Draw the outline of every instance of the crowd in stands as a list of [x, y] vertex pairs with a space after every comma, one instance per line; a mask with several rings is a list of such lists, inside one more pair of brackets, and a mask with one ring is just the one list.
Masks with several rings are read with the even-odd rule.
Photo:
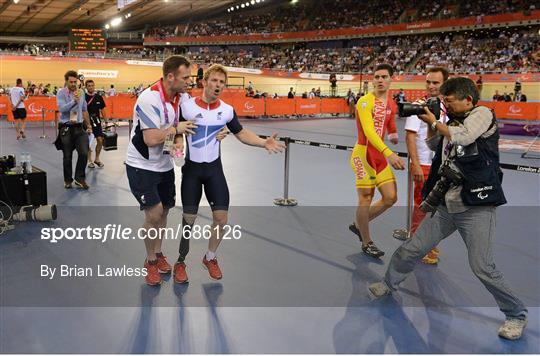
[[[432, 66], [445, 66], [453, 73], [465, 74], [470, 73], [493, 73], [534, 72], [540, 70], [540, 39], [537, 28], [525, 30], [515, 28], [506, 30], [488, 30], [409, 36], [400, 36], [358, 39], [347, 41], [338, 41], [303, 43], [276, 45], [252, 45], [189, 47], [169, 46], [165, 47], [119, 48], [110, 47], [104, 57], [128, 59], [161, 60], [170, 55], [177, 54], [184, 54], [194, 62], [200, 64], [220, 63], [227, 66], [297, 72], [324, 73], [370, 73], [375, 65], [382, 62], [390, 63], [398, 74], [423, 74]], [[49, 56], [58, 55], [71, 55], [82, 56], [82, 53], [71, 54], [67, 52], [67, 46], [55, 45], [21, 45], [19, 46], [0, 47], [0, 54], [41, 55]]]
[[446, 66], [451, 72], [458, 73], [487, 72], [497, 72], [536, 71], [540, 70], [540, 54], [539, 50], [540, 40], [538, 35], [533, 32], [516, 32], [509, 34], [502, 31], [497, 38], [475, 38], [471, 35], [458, 34], [453, 37], [441, 35], [433, 36], [428, 42], [424, 42], [424, 51], [411, 72], [424, 72], [428, 66]]
[[344, 28], [360, 28], [426, 20], [445, 19], [460, 17], [476, 17], [480, 23], [485, 15], [530, 11], [539, 8], [538, 0], [505, 0], [501, 1], [481, 0], [477, 1], [459, 0], [443, 0], [434, 2], [427, 0], [418, 0], [414, 2], [405, 2], [397, 0], [384, 0], [360, 3], [355, 0], [308, 0], [300, 3], [287, 3], [276, 6], [232, 13], [220, 19], [188, 24], [185, 32], [179, 34], [175, 26], [160, 26], [148, 30], [146, 35], [160, 39], [171, 37], [177, 35], [185, 35], [191, 37], [247, 34], [254, 33], [263, 33], [290, 32]]
[[297, 44], [295, 48], [272, 46], [257, 46], [256, 50], [247, 50], [233, 51], [221, 48], [214, 52], [202, 47], [198, 52], [187, 52], [188, 56], [196, 62], [207, 64], [212, 63], [219, 63], [230, 66], [250, 68], [319, 73], [327, 73], [331, 72], [346, 73], [371, 72], [377, 63], [386, 62], [394, 66], [397, 73], [423, 74], [430, 66], [444, 66], [454, 73], [488, 73], [531, 72], [540, 70], [540, 40], [535, 30], [531, 31], [517, 31], [482, 33], [480, 37], [462, 33], [391, 37], [362, 40], [360, 44], [351, 48], [307, 48]]

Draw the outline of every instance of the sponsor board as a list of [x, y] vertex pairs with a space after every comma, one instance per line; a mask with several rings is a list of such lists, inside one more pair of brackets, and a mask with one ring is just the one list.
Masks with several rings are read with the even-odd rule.
[[117, 78], [118, 76], [118, 71], [116, 70], [98, 70], [84, 69], [80, 69], [79, 68], [78, 73], [83, 75], [86, 78], [106, 78], [110, 79]]
[[144, 61], [138, 60], [128, 60], [127, 59], [126, 64], [131, 65], [150, 66], [161, 67], [163, 63], [163, 62]]
[[[329, 80], [330, 74], [314, 73], [300, 73], [299, 76], [301, 78], [308, 79]], [[337, 74], [336, 77], [337, 80], [348, 81], [353, 81], [355, 76], [351, 75], [341, 74]]]
[[246, 68], [228, 67], [225, 68], [230, 72], [241, 73], [242, 73], [259, 75], [263, 73], [262, 71], [258, 69]]

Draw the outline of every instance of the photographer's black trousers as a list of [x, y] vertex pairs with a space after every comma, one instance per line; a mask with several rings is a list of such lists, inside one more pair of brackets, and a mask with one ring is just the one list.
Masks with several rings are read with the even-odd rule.
[[59, 133], [61, 137], [63, 156], [63, 166], [64, 182], [73, 182], [73, 169], [72, 165], [73, 151], [77, 150], [78, 157], [76, 165], [75, 174], [74, 178], [79, 181], [81, 180], [85, 180], [85, 172], [89, 147], [89, 140], [88, 135], [81, 125], [70, 126], [62, 125]]

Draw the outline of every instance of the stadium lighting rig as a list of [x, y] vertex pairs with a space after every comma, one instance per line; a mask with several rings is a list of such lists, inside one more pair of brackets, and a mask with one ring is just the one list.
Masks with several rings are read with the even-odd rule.
[[130, 13], [128, 13], [121, 16], [116, 17], [104, 26], [104, 28], [108, 30], [110, 28], [119, 26], [123, 21], [124, 19], [128, 20], [127, 19], [131, 18], [132, 14]]
[[253, 6], [260, 3], [262, 3], [266, 0], [250, 0], [248, 1], [239, 3], [228, 8], [227, 7], [227, 12], [231, 12], [236, 11]]

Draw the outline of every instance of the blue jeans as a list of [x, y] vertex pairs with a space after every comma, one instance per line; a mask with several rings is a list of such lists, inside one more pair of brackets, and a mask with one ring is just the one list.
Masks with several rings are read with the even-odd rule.
[[472, 271], [494, 297], [501, 311], [509, 318], [525, 319], [527, 315], [527, 310], [521, 300], [517, 298], [505, 283], [501, 272], [497, 270], [493, 258], [492, 245], [495, 229], [496, 207], [474, 207], [462, 213], [448, 213], [446, 207], [441, 206], [434, 216], [425, 218], [413, 237], [402, 245], [394, 252], [385, 276], [384, 281], [390, 289], [396, 290], [401, 282], [412, 272], [416, 263], [441, 241], [457, 230], [464, 241], [468, 252], [468, 260]]

